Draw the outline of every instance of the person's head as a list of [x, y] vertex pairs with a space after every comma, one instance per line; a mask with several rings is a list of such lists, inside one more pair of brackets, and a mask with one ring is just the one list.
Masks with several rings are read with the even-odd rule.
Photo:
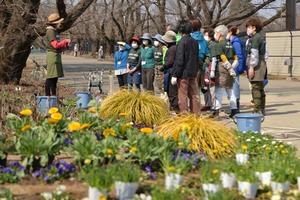
[[187, 35], [191, 33], [193, 32], [191, 31], [193, 31], [191, 22], [186, 20], [181, 20], [180, 22], [179, 20], [178, 27], [178, 32], [182, 35]]
[[154, 46], [158, 47], [162, 45], [166, 45], [163, 39], [162, 40], [162, 35], [158, 34], [156, 34], [152, 39], [154, 40], [154, 44], [153, 42]]
[[117, 42], [119, 51], [124, 51], [125, 49], [125, 42]]
[[137, 49], [139, 46], [140, 41], [139, 37], [135, 36], [133, 37], [132, 37], [130, 41], [131, 43], [132, 48]]
[[209, 42], [210, 41], [214, 41], [214, 30], [212, 29], [208, 29], [204, 30], [204, 39]]
[[177, 33], [176, 27], [172, 24], [167, 24], [166, 29], [166, 33], [168, 31], [172, 31], [176, 33]]
[[228, 30], [228, 28], [224, 25], [221, 25], [217, 26], [214, 30], [215, 34], [214, 32], [214, 37], [216, 41], [219, 41], [227, 36]]
[[48, 16], [48, 20], [47, 25], [50, 26], [55, 27], [53, 28], [58, 28], [64, 20], [64, 18], [61, 18], [58, 13], [53, 13]]
[[150, 46], [152, 43], [152, 38], [150, 34], [148, 33], [144, 33], [142, 37], [141, 37], [143, 45], [146, 47]]
[[247, 35], [250, 36], [254, 35], [255, 33], [259, 33], [262, 29], [263, 26], [261, 21], [260, 20], [255, 18], [253, 18], [249, 19], [246, 23]]
[[191, 21], [193, 32], [196, 32], [201, 30], [202, 24], [200, 20], [198, 19], [195, 19], [191, 20]]
[[237, 36], [239, 33], [239, 29], [235, 26], [232, 26], [228, 27], [229, 29], [228, 33], [226, 37], [227, 40], [231, 40], [233, 36]]
[[167, 31], [163, 37], [162, 35], [162, 38], [166, 44], [170, 45], [169, 46], [173, 44], [176, 44], [176, 33], [173, 31]]

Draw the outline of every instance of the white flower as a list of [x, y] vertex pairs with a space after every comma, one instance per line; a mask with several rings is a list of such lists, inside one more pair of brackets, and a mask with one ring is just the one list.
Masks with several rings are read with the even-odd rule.
[[266, 146], [267, 145], [263, 145], [262, 148], [265, 148]]
[[142, 200], [146, 200], [146, 195], [144, 194], [140, 194], [140, 199]]
[[249, 137], [246, 141], [246, 142], [250, 142], [251, 140]]
[[146, 200], [152, 200], [152, 197], [150, 195], [146, 197]]
[[40, 195], [46, 200], [52, 200], [53, 196], [52, 193], [48, 192], [45, 192]]
[[262, 139], [257, 139], [256, 142], [260, 142], [261, 140]]
[[255, 139], [255, 137], [253, 136], [251, 136], [251, 139]]
[[66, 190], [66, 186], [64, 185], [60, 185], [55, 189], [58, 191], [65, 192]]
[[277, 142], [276, 141], [272, 141], [272, 144], [276, 144]]
[[271, 198], [271, 200], [281, 200], [281, 197], [278, 193], [277, 195], [273, 195]]
[[288, 145], [292, 145], [292, 142], [287, 142]]

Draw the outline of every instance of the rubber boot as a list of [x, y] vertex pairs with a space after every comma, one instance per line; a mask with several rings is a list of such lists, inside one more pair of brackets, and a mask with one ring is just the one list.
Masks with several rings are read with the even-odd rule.
[[228, 116], [231, 118], [232, 118], [238, 113], [238, 109], [232, 109], [231, 112], [232, 113]]
[[237, 106], [237, 113], [240, 113], [240, 99], [238, 99], [236, 100]]

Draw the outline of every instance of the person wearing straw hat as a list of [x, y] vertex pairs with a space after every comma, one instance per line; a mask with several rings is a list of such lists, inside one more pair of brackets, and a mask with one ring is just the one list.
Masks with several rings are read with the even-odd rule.
[[154, 87], [153, 85], [155, 73], [154, 71], [155, 65], [155, 60], [154, 56], [155, 50], [152, 46], [152, 38], [150, 34], [149, 33], [145, 33], [141, 38], [142, 39], [143, 47], [142, 49], [141, 47], [141, 56], [142, 76], [142, 82], [143, 88], [144, 90], [154, 92]]
[[56, 96], [57, 84], [58, 78], [64, 76], [62, 65], [62, 61], [61, 56], [62, 51], [67, 48], [70, 43], [70, 39], [65, 39], [61, 41], [60, 42], [60, 37], [58, 32], [57, 30], [58, 28], [64, 20], [64, 18], [61, 18], [58, 13], [54, 13], [48, 16], [48, 18], [46, 36], [46, 44], [47, 52], [46, 59], [47, 69], [47, 73], [45, 85], [45, 95], [48, 96]]
[[175, 60], [176, 52], [176, 33], [173, 31], [167, 31], [163, 37], [162, 35], [162, 38], [167, 45], [168, 49], [168, 50], [165, 57], [165, 64], [163, 65], [164, 75], [164, 88], [167, 92], [168, 97], [170, 106], [170, 109], [176, 112], [179, 112], [178, 99], [178, 89], [177, 84], [173, 85], [171, 84], [171, 80], [170, 71], [172, 71]]

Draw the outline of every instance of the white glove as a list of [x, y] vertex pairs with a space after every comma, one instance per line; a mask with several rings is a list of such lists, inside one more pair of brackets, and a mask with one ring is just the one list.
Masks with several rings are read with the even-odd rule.
[[232, 66], [227, 60], [223, 65], [225, 69], [230, 70], [228, 69], [232, 68]]
[[171, 83], [172, 85], [176, 85], [177, 83], [177, 78], [176, 77], [172, 77], [171, 79]]
[[232, 68], [229, 69], [230, 76], [235, 77], [236, 77], [236, 73], [234, 69]]
[[236, 68], [239, 64], [240, 63], [236, 60], [235, 60], [232, 65], [232, 68], [235, 69], [236, 69]]
[[215, 71], [211, 71], [210, 74], [210, 78], [215, 78]]

